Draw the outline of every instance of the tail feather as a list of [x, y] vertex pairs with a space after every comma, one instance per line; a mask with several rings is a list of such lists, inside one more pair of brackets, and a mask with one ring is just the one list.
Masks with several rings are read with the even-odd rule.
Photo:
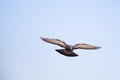
[[65, 50], [63, 49], [55, 49], [56, 51], [65, 56], [72, 57], [79, 56], [73, 52], [65, 52]]

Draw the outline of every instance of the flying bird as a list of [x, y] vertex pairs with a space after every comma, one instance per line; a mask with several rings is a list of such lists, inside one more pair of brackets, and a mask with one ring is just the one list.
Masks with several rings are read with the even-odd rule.
[[65, 42], [58, 39], [45, 38], [41, 37], [40, 37], [43, 41], [53, 44], [63, 47], [65, 49], [55, 49], [56, 51], [65, 56], [72, 57], [79, 56], [77, 54], [72, 51], [76, 49], [81, 49], [92, 50], [102, 48], [98, 46], [95, 46], [83, 43], [79, 44], [80, 43], [73, 45], [69, 45], [65, 43]]

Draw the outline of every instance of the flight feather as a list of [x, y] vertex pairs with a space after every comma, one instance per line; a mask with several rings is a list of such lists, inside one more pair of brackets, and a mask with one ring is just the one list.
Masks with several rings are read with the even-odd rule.
[[45, 38], [41, 37], [42, 40], [46, 42], [50, 43], [61, 46], [61, 47], [65, 47], [66, 45], [66, 43], [65, 42], [58, 39]]
[[73, 46], [73, 49], [89, 49], [87, 50], [98, 49], [102, 47], [95, 46], [88, 44], [83, 43], [81, 44], [75, 44], [77, 45]]

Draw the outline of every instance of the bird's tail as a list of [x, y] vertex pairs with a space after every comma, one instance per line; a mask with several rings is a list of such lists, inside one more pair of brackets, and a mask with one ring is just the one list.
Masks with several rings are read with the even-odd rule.
[[66, 52], [65, 49], [55, 49], [56, 51], [65, 56], [72, 57], [79, 56], [73, 52]]

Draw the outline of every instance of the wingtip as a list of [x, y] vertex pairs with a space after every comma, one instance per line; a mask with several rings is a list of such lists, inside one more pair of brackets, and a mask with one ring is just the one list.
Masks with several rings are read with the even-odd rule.
[[95, 49], [100, 49], [102, 47], [98, 47]]
[[43, 37], [40, 37], [40, 39], [43, 39]]

